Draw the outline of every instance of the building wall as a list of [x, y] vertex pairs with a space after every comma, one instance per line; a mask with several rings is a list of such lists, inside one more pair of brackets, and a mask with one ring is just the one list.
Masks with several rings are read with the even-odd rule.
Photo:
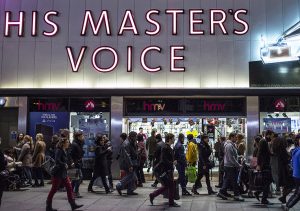
[[[16, 0], [0, 0], [0, 88], [125, 88], [190, 88], [249, 87], [248, 61], [259, 60], [259, 50], [261, 43], [261, 35], [269, 41], [275, 41], [280, 34], [299, 20], [300, 0], [197, 0], [143, 0], [87, 0], [83, 1], [65, 0], [28, 0], [24, 1]], [[189, 9], [204, 9], [203, 24], [200, 29], [209, 30], [209, 9], [247, 9], [249, 14], [242, 17], [248, 21], [250, 29], [246, 35], [241, 36], [233, 35], [232, 30], [235, 25], [229, 15], [226, 25], [230, 35], [222, 35], [218, 28], [216, 35], [207, 34], [196, 36], [190, 36], [188, 32], [189, 28], [188, 15]], [[106, 36], [103, 29], [99, 36], [93, 36], [89, 27], [87, 36], [80, 36], [81, 29], [85, 10], [91, 10], [97, 18], [103, 9], [109, 10], [113, 36]], [[110, 46], [116, 49], [121, 57], [118, 66], [114, 71], [107, 73], [98, 73], [91, 65], [91, 55], [98, 46]], [[18, 11], [25, 11], [25, 37], [18, 37], [14, 28], [11, 37], [4, 37], [4, 11], [12, 11], [14, 19], [18, 17]], [[169, 46], [174, 45], [185, 45], [184, 58], [184, 64], [187, 70], [183, 73], [175, 73], [169, 71]], [[135, 36], [130, 32], [126, 32], [122, 37], [116, 35], [126, 9], [132, 10], [141, 35]], [[156, 44], [162, 48], [162, 54], [153, 53], [146, 58], [150, 66], [162, 66], [163, 70], [155, 73], [149, 73], [142, 69], [139, 60], [140, 53], [145, 47]], [[158, 35], [151, 37], [144, 34], [144, 29], [152, 27], [145, 21], [145, 13], [151, 9], [158, 9], [162, 13], [155, 19], [161, 22], [162, 30]], [[72, 46], [77, 56], [81, 46], [87, 46], [88, 50], [78, 72], [73, 74], [67, 55], [65, 46]], [[50, 32], [52, 28], [43, 21], [44, 12], [55, 9], [60, 13], [59, 17], [55, 17], [51, 19], [59, 25], [59, 33], [51, 38], [40, 35], [44, 29]], [[178, 16], [178, 36], [172, 36], [171, 28], [172, 18], [164, 14], [166, 8], [173, 9], [184, 9], [186, 14]], [[133, 66], [133, 72], [127, 73], [126, 68], [126, 46], [133, 46], [134, 51]], [[38, 11], [38, 37], [31, 37], [31, 11]], [[109, 55], [105, 53], [102, 57], [101, 63], [105, 66], [109, 66], [111, 62]], [[180, 61], [179, 66], [184, 65]]]

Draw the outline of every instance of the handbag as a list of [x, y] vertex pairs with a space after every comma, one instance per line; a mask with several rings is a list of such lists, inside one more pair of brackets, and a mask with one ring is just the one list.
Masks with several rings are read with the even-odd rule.
[[72, 168], [74, 169], [68, 169], [67, 172], [68, 177], [72, 180], [79, 180], [80, 178], [80, 169], [76, 168]]
[[53, 160], [50, 156], [46, 156], [44, 164], [43, 162], [41, 166], [50, 176], [53, 168], [54, 168], [55, 164], [54, 158]]
[[0, 179], [2, 180], [6, 180], [9, 176], [9, 171], [5, 169], [6, 170], [2, 170], [0, 173]]
[[192, 183], [196, 183], [195, 182], [197, 178], [197, 168], [194, 166], [188, 166], [186, 170], [186, 174], [188, 179], [188, 182]]
[[[174, 192], [175, 190], [174, 195], [174, 200], [180, 200], [179, 187], [178, 180], [174, 180], [174, 187], [175, 185]], [[165, 198], [169, 198], [169, 189], [166, 189], [163, 194], [164, 199]]]
[[211, 169], [215, 167], [215, 161], [213, 160], [209, 160], [208, 167], [208, 169]]

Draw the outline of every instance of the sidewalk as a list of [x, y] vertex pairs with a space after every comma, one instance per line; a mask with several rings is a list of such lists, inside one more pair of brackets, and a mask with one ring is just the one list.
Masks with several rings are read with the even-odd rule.
[[[140, 194], [137, 196], [119, 196], [116, 191], [107, 196], [101, 188], [97, 194], [91, 193], [87, 193], [87, 187], [88, 181], [84, 181], [81, 187], [81, 195], [84, 197], [76, 201], [80, 204], [84, 204], [84, 207], [80, 210], [93, 211], [133, 211], [137, 210], [141, 211], [152, 210], [156, 211], [161, 210], [195, 211], [266, 211], [270, 210], [275, 211], [281, 211], [280, 204], [276, 198], [269, 199], [275, 204], [267, 207], [259, 204], [255, 199], [245, 198], [245, 202], [241, 203], [232, 201], [231, 200], [225, 201], [221, 200], [215, 196], [208, 196], [205, 187], [198, 191], [202, 194], [199, 196], [183, 197], [177, 202], [182, 206], [179, 208], [169, 208], [166, 199], [163, 199], [161, 196], [154, 200], [154, 206], [151, 206], [147, 195], [154, 190], [151, 186], [151, 182], [146, 183], [143, 188], [139, 188], [135, 191]], [[2, 203], [1, 211], [23, 211], [27, 210], [36, 211], [45, 211], [45, 203], [48, 192], [50, 189], [50, 185], [47, 185], [42, 188], [31, 188], [25, 191], [11, 192], [4, 192]], [[71, 210], [67, 202], [67, 196], [66, 192], [58, 192], [55, 196], [53, 204], [53, 207], [59, 210]], [[298, 204], [292, 211], [300, 211], [300, 204]]]

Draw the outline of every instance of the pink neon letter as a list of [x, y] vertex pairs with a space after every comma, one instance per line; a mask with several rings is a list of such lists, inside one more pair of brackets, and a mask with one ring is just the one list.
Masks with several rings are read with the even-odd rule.
[[25, 12], [24, 11], [20, 11], [19, 14], [19, 20], [17, 21], [10, 21], [12, 12], [8, 11], [6, 11], [5, 14], [5, 32], [4, 36], [7, 37], [11, 36], [10, 35], [10, 27], [13, 26], [18, 26], [18, 35], [19, 37], [24, 35], [24, 16]]
[[32, 14], [32, 26], [31, 35], [33, 36], [37, 36], [37, 16], [38, 12], [37, 11], [33, 11]]
[[186, 48], [183, 46], [171, 46], [170, 59], [171, 63], [170, 68], [170, 72], [185, 72], [185, 67], [175, 67], [175, 64], [176, 60], [184, 60], [184, 56], [176, 56], [176, 51], [179, 50], [183, 50]]
[[149, 72], [157, 72], [161, 70], [161, 66], [155, 67], [157, 68], [152, 68], [148, 66], [147, 65], [145, 61], [146, 54], [150, 51], [153, 50], [157, 50], [155, 51], [161, 52], [161, 48], [157, 46], [152, 46], [148, 47], [142, 51], [141, 58], [141, 64], [144, 69]]
[[[117, 66], [118, 62], [118, 55], [114, 48], [103, 46], [105, 47], [100, 47], [95, 50], [92, 56], [92, 62], [93, 66], [97, 71], [102, 72], [109, 72], [111, 71]], [[96, 58], [98, 54], [102, 51], [106, 51], [105, 50], [109, 51], [113, 54], [114, 58], [113, 61], [114, 61], [111, 67], [106, 68], [102, 68], [97, 65]]]
[[147, 30], [146, 29], [145, 34], [152, 36], [157, 35], [160, 31], [160, 26], [159, 22], [156, 22], [158, 21], [152, 19], [151, 16], [153, 14], [158, 14], [159, 16], [160, 11], [158, 10], [149, 10], [146, 15], [146, 18], [149, 23], [153, 24], [156, 28], [156, 29], [151, 31]]
[[[223, 24], [224, 24], [224, 21], [225, 23], [227, 17], [226, 13], [222, 10], [216, 9], [212, 9], [210, 12], [210, 34], [213, 35], [215, 34], [215, 24], [218, 24], [220, 27], [224, 35], [226, 35], [229, 33], [226, 30], [226, 29]], [[215, 20], [214, 17], [215, 19], [215, 14], [220, 14], [222, 15], [222, 19], [220, 20]]]
[[199, 9], [201, 10], [192, 10], [188, 11], [190, 12], [190, 19], [189, 17], [190, 25], [189, 23], [190, 27], [190, 35], [203, 35], [204, 33], [204, 31], [202, 30], [196, 30], [194, 27], [195, 24], [203, 24], [203, 20], [201, 19], [195, 19], [194, 14], [203, 14], [203, 9]]
[[168, 9], [164, 12], [167, 14], [172, 14], [172, 35], [177, 35], [177, 15], [179, 14], [183, 14], [184, 12], [185, 11], [181, 9], [177, 9], [171, 10], [172, 9]]
[[132, 46], [128, 46], [127, 49], [127, 72], [132, 72]]
[[247, 22], [239, 18], [239, 14], [241, 13], [247, 15], [248, 11], [244, 9], [239, 9], [241, 10], [237, 10], [234, 14], [234, 20], [239, 23], [243, 25], [244, 26], [244, 30], [243, 31], [239, 31], [235, 29], [233, 31], [234, 34], [239, 35], [243, 35], [247, 33], [249, 29], [249, 26]]
[[82, 62], [84, 54], [87, 48], [86, 46], [82, 46], [78, 57], [75, 63], [74, 59], [74, 55], [72, 49], [73, 48], [68, 46], [66, 47], [69, 60], [72, 68], [72, 72], [78, 72], [79, 67]]
[[43, 35], [46, 36], [47, 36], [51, 37], [56, 35], [58, 31], [58, 25], [49, 19], [51, 17], [49, 16], [55, 15], [53, 16], [58, 16], [59, 13], [56, 11], [49, 11], [45, 14], [44, 18], [45, 22], [53, 27], [53, 31], [51, 32], [49, 32], [43, 31]]
[[84, 21], [83, 24], [81, 34], [83, 36], [87, 35], [86, 34], [88, 22], [90, 23], [93, 31], [93, 34], [96, 36], [99, 32], [101, 26], [104, 20], [106, 31], [106, 35], [111, 35], [110, 27], [109, 23], [108, 12], [105, 10], [102, 11], [100, 16], [98, 20], [97, 26], [95, 26], [95, 24], [92, 13], [91, 11], [87, 10], [85, 13]]
[[[126, 10], [125, 15], [124, 15], [122, 23], [120, 28], [119, 31], [118, 35], [123, 35], [123, 31], [128, 30], [129, 30], [133, 31], [134, 35], [138, 35], [139, 34], [137, 28], [131, 11], [130, 10]], [[131, 26], [126, 26], [126, 24], [129, 19], [130, 25]]]

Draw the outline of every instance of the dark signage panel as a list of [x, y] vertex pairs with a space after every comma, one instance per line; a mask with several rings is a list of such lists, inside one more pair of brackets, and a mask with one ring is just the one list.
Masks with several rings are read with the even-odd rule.
[[124, 108], [125, 116], [168, 116], [172, 115], [177, 116], [246, 116], [246, 98], [224, 98], [210, 99], [212, 98], [204, 99], [192, 99], [188, 98], [184, 99], [140, 99], [124, 99]]
[[70, 101], [70, 108], [71, 112], [109, 112], [110, 110], [110, 99], [108, 98], [71, 98]]
[[249, 62], [249, 73], [250, 87], [300, 87], [300, 63], [296, 61], [266, 64], [264, 64], [260, 61], [256, 61], [252, 62]]
[[207, 98], [209, 99], [186, 99], [186, 112], [188, 115], [209, 116], [246, 116], [246, 99], [244, 98], [231, 98], [213, 99]]
[[184, 110], [184, 103], [182, 99], [144, 99], [141, 98], [137, 99], [124, 99], [124, 106], [125, 116], [138, 116], [142, 115], [151, 116], [161, 116], [178, 115], [182, 115]]
[[267, 96], [263, 96], [259, 98], [260, 106], [260, 111], [263, 112], [299, 112], [300, 110], [300, 98], [295, 96], [291, 97], [283, 96], [271, 96], [273, 97]]
[[68, 111], [68, 108], [69, 102], [68, 98], [43, 98], [45, 97], [38, 98], [29, 98], [29, 111], [32, 112], [64, 112]]

